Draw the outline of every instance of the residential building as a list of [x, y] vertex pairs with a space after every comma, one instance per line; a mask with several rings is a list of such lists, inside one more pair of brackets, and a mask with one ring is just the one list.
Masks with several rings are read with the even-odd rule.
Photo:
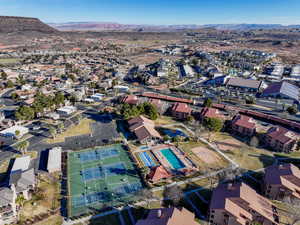
[[145, 143], [162, 139], [161, 135], [155, 130], [155, 125], [153, 121], [144, 117], [145, 116], [138, 116], [128, 121], [129, 129], [132, 133], [133, 131], [135, 135], [140, 143]]
[[255, 134], [256, 130], [256, 123], [254, 119], [250, 117], [243, 115], [239, 114], [235, 116], [232, 121], [232, 130], [237, 133], [244, 136], [252, 136]]
[[294, 165], [290, 163], [279, 165], [274, 165], [270, 166], [265, 169], [264, 183], [264, 187], [265, 195], [269, 198], [273, 199], [280, 200], [284, 199], [285, 197], [296, 198], [300, 200], [300, 169]]
[[125, 103], [133, 105], [136, 105], [138, 102], [138, 97], [134, 95], [125, 95], [127, 96], [122, 96], [120, 101], [121, 103]]
[[23, 136], [29, 132], [29, 129], [26, 127], [16, 125], [14, 126], [13, 126], [1, 131], [0, 134], [2, 136], [15, 138], [19, 138]]
[[16, 198], [17, 197], [15, 192], [9, 188], [5, 187], [1, 187], [0, 190], [0, 225], [9, 224], [10, 224], [16, 221], [17, 215]]
[[136, 225], [199, 225], [199, 223], [195, 221], [195, 215], [191, 212], [184, 208], [177, 208], [174, 207], [170, 208], [164, 208], [154, 209], [150, 210], [150, 211], [146, 219], [142, 219], [137, 221]]
[[299, 99], [299, 88], [296, 86], [285, 81], [281, 81], [283, 82], [278, 82], [270, 85], [269, 87], [264, 90], [261, 96], [264, 97], [282, 98], [286, 99], [290, 99], [298, 101]]
[[177, 102], [174, 104], [173, 105], [171, 109], [171, 112], [172, 116], [177, 118], [178, 119], [184, 120], [185, 119], [189, 116], [191, 115], [192, 109], [185, 103]]
[[249, 186], [244, 183], [237, 183], [233, 184], [221, 184], [214, 189], [210, 205], [210, 211], [209, 220], [210, 224], [215, 225], [248, 225], [253, 222], [257, 222], [266, 225], [270, 225], [279, 224], [279, 219], [276, 208], [272, 202], [260, 195], [253, 189]]
[[62, 148], [60, 147], [55, 147], [51, 149], [50, 149], [48, 153], [47, 170], [50, 173], [56, 172], [60, 172], [61, 170], [61, 160]]
[[77, 111], [77, 108], [73, 106], [65, 106], [63, 107], [62, 107], [58, 109], [57, 108], [57, 113], [60, 115], [65, 116], [69, 115]]
[[247, 92], [257, 92], [261, 89], [262, 85], [262, 81], [253, 80], [251, 79], [247, 79], [236, 77], [234, 78], [230, 78], [227, 83], [226, 86], [231, 89]]
[[35, 169], [31, 167], [31, 160], [30, 156], [23, 156], [25, 157], [20, 157], [15, 159], [14, 163], [10, 172], [9, 178], [8, 187], [16, 193], [16, 195], [22, 194], [26, 200], [31, 199], [31, 193], [35, 188], [36, 184], [36, 180], [34, 170]]
[[103, 99], [104, 95], [105, 94], [97, 93], [89, 97], [92, 99], [96, 102], [99, 102]]
[[278, 126], [274, 127], [271, 127], [267, 132], [264, 139], [265, 143], [274, 150], [276, 151], [283, 152], [289, 152], [294, 150], [295, 149], [298, 136], [293, 132], [285, 128]]
[[216, 118], [223, 119], [224, 117], [220, 112], [219, 110], [215, 108], [205, 107], [201, 110], [200, 115], [200, 120], [202, 120], [206, 118]]

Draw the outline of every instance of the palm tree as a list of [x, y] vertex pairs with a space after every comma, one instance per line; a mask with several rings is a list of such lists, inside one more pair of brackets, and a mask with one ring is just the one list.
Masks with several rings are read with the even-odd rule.
[[26, 152], [27, 154], [27, 150], [29, 146], [29, 142], [27, 141], [23, 141], [19, 143], [18, 142], [17, 148], [22, 154], [23, 156]]
[[54, 139], [57, 133], [56, 129], [54, 127], [50, 127], [49, 130], [49, 132], [53, 139]]
[[21, 207], [23, 206], [26, 200], [22, 194], [20, 195], [18, 195], [18, 196], [15, 201], [17, 202], [15, 203]]
[[64, 125], [65, 124], [62, 123], [58, 124], [59, 133], [63, 133], [62, 132], [64, 129]]

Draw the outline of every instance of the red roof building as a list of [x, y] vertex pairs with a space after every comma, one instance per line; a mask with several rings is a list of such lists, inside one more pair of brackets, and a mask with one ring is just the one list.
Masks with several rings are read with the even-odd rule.
[[174, 207], [170, 208], [166, 208], [154, 209], [150, 210], [150, 211], [146, 219], [142, 219], [137, 221], [136, 225], [199, 225], [199, 223], [195, 221], [195, 215], [191, 212], [184, 208], [177, 208]]
[[162, 139], [161, 135], [154, 129], [155, 125], [153, 121], [144, 117], [145, 116], [138, 116], [128, 121], [129, 129], [132, 133], [133, 131], [135, 135], [140, 143], [146, 143], [149, 141], [158, 139]]
[[276, 127], [271, 127], [267, 132], [265, 135], [265, 139], [264, 139], [267, 145], [273, 149], [273, 150], [281, 152], [289, 152], [294, 150], [296, 146], [296, 144], [298, 137], [295, 133], [285, 128], [278, 126]]
[[219, 110], [215, 108], [205, 107], [201, 110], [200, 114], [200, 118], [202, 119], [207, 118], [218, 118], [223, 119], [224, 117], [220, 112]]
[[182, 119], [182, 120], [187, 118], [190, 114], [191, 116], [192, 109], [185, 103], [177, 102], [172, 106], [171, 110], [172, 116], [177, 118], [178, 119]]
[[236, 183], [234, 184], [222, 184], [214, 189], [210, 205], [210, 215], [209, 220], [210, 224], [227, 225], [247, 225], [252, 223], [250, 222], [257, 222], [260, 224], [270, 225], [275, 224], [279, 224], [279, 219], [277, 214], [276, 209], [272, 202], [260, 195], [253, 189], [244, 183]]
[[149, 174], [147, 175], [147, 179], [152, 183], [156, 183], [161, 181], [165, 179], [171, 178], [172, 177], [171, 173], [170, 173], [161, 165], [156, 167], [151, 168], [151, 170]]
[[121, 98], [121, 103], [125, 103], [133, 105], [136, 105], [138, 102], [138, 97], [134, 95], [127, 95]]
[[254, 119], [250, 117], [244, 115], [240, 115], [240, 114], [234, 117], [232, 121], [232, 130], [237, 133], [243, 135], [248, 136], [252, 136], [255, 134], [256, 130], [256, 123]]
[[278, 165], [274, 165], [270, 166], [265, 169], [264, 184], [264, 188], [266, 196], [272, 199], [281, 200], [287, 197], [295, 198], [300, 199], [300, 169], [294, 165], [289, 163], [289, 164]]

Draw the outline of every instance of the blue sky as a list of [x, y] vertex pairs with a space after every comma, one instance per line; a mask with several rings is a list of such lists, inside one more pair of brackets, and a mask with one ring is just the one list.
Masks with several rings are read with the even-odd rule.
[[261, 23], [300, 24], [300, 0], [0, 0], [0, 15], [22, 16], [37, 17], [46, 22], [95, 21], [124, 23], [128, 24], [200, 24], [233, 23]]

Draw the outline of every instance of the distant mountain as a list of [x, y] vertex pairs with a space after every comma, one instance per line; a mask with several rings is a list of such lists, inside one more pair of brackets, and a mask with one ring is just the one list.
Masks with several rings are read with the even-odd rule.
[[0, 16], [0, 33], [24, 32], [32, 32], [51, 33], [58, 32], [57, 30], [50, 26], [42, 22], [38, 19], [37, 18], [23, 17], [4, 16]]
[[292, 25], [286, 26], [279, 24], [216, 24], [196, 25], [192, 24], [186, 25], [150, 25], [128, 24], [122, 24], [111, 22], [69, 22], [67, 23], [49, 23], [49, 25], [59, 30], [66, 31], [72, 31], [70, 30], [79, 31], [91, 31], [114, 30], [128, 30], [151, 31], [173, 31], [190, 29], [213, 28], [219, 30], [247, 30], [268, 29], [275, 29], [296, 28], [300, 28], [300, 25]]

